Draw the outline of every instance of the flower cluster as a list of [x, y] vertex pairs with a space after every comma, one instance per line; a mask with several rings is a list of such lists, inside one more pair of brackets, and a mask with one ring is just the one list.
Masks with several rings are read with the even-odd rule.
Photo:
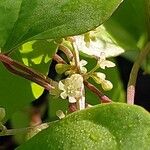
[[[68, 97], [70, 103], [75, 103], [79, 99], [83, 99], [83, 103], [85, 98], [83, 95], [84, 84], [83, 83], [83, 76], [85, 80], [86, 80], [91, 77], [97, 84], [101, 84], [102, 88], [107, 91], [107, 90], [111, 90], [113, 88], [113, 84], [110, 81], [106, 80], [106, 76], [104, 73], [100, 72], [96, 72], [99, 68], [103, 69], [113, 67], [115, 67], [115, 63], [114, 63], [106, 58], [118, 56], [125, 51], [115, 43], [117, 42], [115, 42], [111, 37], [103, 26], [101, 26], [96, 29], [82, 35], [78, 35], [71, 38], [74, 40], [67, 40], [67, 39], [63, 41], [63, 44], [68, 46], [67, 47], [71, 50], [75, 50], [74, 49], [72, 45], [74, 44], [77, 50], [80, 52], [84, 53], [89, 56], [97, 59], [97, 64], [92, 70], [88, 72], [85, 66], [88, 62], [84, 60], [78, 61], [78, 64], [75, 64], [75, 61], [76, 55], [74, 55], [75, 59], [74, 57], [70, 62], [70, 64], [58, 64], [56, 68], [56, 71], [62, 73], [66, 73], [64, 74], [69, 75], [69, 77], [62, 81], [60, 81], [58, 86], [61, 91], [63, 91], [60, 95], [62, 99], [66, 99]], [[81, 75], [76, 73], [80, 73], [79, 72], [81, 73]], [[79, 67], [80, 71], [78, 71]]]

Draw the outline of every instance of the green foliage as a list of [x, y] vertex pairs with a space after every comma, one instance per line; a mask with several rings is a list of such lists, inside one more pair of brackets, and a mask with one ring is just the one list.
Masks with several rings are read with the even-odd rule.
[[128, 50], [137, 50], [145, 45], [145, 43], [147, 40], [147, 30], [146, 19], [145, 6], [144, 8], [145, 1], [143, 0], [125, 0], [121, 6], [119, 8], [105, 24], [104, 24], [107, 29], [107, 30], [114, 38], [118, 43], [121, 46], [125, 49]]
[[106, 150], [120, 150], [118, 149], [126, 150], [130, 149], [137, 150], [142, 150], [140, 149], [149, 150], [150, 134], [150, 114], [140, 107], [127, 105], [125, 104], [113, 103], [111, 104], [104, 104], [95, 106], [95, 107], [78, 112], [69, 115], [64, 119], [55, 123], [50, 124], [50, 127], [43, 131], [38, 134], [30, 140], [18, 148], [17, 150], [24, 150], [32, 148], [37, 150], [42, 149], [48, 150], [49, 149], [53, 150], [56, 149], [65, 150], [69, 149], [74, 150], [92, 149], [99, 150], [99, 149]]
[[3, 120], [6, 114], [5, 113], [5, 109], [0, 107], [0, 122]]
[[[6, 70], [2, 64], [0, 64], [0, 88], [4, 90], [0, 90], [0, 104], [5, 108], [7, 113], [6, 114], [7, 120], [12, 114], [12, 113], [30, 104], [30, 103], [41, 95], [44, 89], [38, 85], [34, 83], [12, 74]], [[52, 40], [51, 42], [45, 41], [32, 41], [34, 42], [29, 42], [23, 45], [20, 49], [21, 50], [15, 51], [12, 55], [12, 57], [24, 64], [37, 70], [46, 75], [49, 69], [49, 66], [51, 62], [51, 59], [53, 55], [56, 51], [57, 46]]]
[[[8, 15], [8, 17], [3, 24], [10, 23], [12, 22], [6, 20], [13, 20], [11, 25], [4, 27], [2, 25], [2, 35], [1, 39], [3, 39], [0, 45], [4, 50], [8, 50], [13, 48], [25, 42], [30, 40], [41, 39], [59, 39], [71, 35], [75, 35], [83, 33], [89, 30], [93, 29], [103, 23], [107, 19], [109, 18], [112, 13], [123, 0], [109, 0], [109, 4], [107, 0], [100, 1], [102, 0], [77, 0], [79, 1], [73, 0], [65, 0], [61, 1], [57, 0], [31, 0], [33, 1], [28, 0], [16, 1], [18, 2], [13, 1], [10, 4], [9, 0], [3, 0], [6, 1], [0, 4], [1, 8], [0, 16], [4, 16]], [[5, 6], [8, 1], [7, 8], [5, 12]], [[8, 9], [15, 12], [10, 15], [10, 11]], [[2, 24], [3, 20], [2, 18], [0, 24]]]
[[[28, 117], [30, 109], [34, 109], [30, 105], [33, 100], [38, 99], [42, 95], [44, 88], [30, 81], [28, 81], [7, 71], [1, 63], [0, 65], [0, 128], [2, 131], [0, 135], [6, 134], [11, 134], [15, 131], [15, 140], [20, 144], [25, 143], [16, 149], [20, 150], [33, 149], [55, 150], [59, 149], [68, 150], [84, 149], [107, 150], [126, 150], [130, 149], [137, 150], [148, 150], [150, 141], [150, 115], [142, 108], [121, 103], [102, 104], [70, 114], [71, 109], [68, 105], [77, 102], [76, 109], [82, 108], [78, 105], [84, 106], [84, 98], [86, 103], [94, 105], [99, 103], [99, 97], [104, 97], [109, 96], [114, 102], [125, 102], [125, 93], [117, 66], [112, 69], [108, 68], [116, 65], [108, 60], [116, 61], [111, 58], [120, 54], [125, 50], [129, 51], [123, 56], [133, 61], [139, 50], [143, 48], [148, 40], [148, 31], [146, 19], [149, 17], [144, 6], [144, 0], [125, 0], [122, 5], [118, 8], [123, 0], [56, 0], [1, 0], [0, 5], [0, 52], [24, 65], [46, 76], [39, 76], [44, 80], [43, 84], [52, 84], [55, 86], [45, 98], [49, 101], [43, 104], [49, 109], [46, 109], [47, 116], [46, 120], [51, 121], [57, 120], [57, 121], [48, 124], [46, 123], [36, 127], [24, 129], [27, 133], [23, 132], [18, 134], [17, 130], [8, 130], [1, 124], [10, 118], [12, 127], [17, 128], [27, 127], [36, 117], [40, 120], [45, 112], [45, 107], [40, 105], [44, 102], [38, 101], [35, 106], [35, 116]], [[52, 59], [57, 57], [58, 60], [62, 58], [69, 63], [67, 64], [59, 62], [55, 68], [57, 75], [53, 78], [57, 81], [65, 77], [70, 80], [65, 84], [61, 83], [61, 89], [59, 83], [47, 78], [47, 76]], [[99, 73], [99, 85], [94, 82], [91, 77], [95, 72], [104, 73], [103, 80]], [[83, 80], [87, 80], [95, 86], [94, 93], [86, 87], [84, 92], [84, 84]], [[107, 81], [110, 90], [112, 86], [110, 80], [113, 84], [113, 90], [103, 93], [102, 82]], [[68, 115], [63, 119], [59, 120], [55, 113], [58, 111]], [[60, 43], [62, 47], [68, 48], [72, 56], [66, 54], [59, 46]], [[55, 55], [58, 49], [62, 50], [65, 56]], [[70, 93], [66, 96], [61, 96], [66, 100], [62, 100], [59, 96], [61, 92]], [[82, 79], [80, 80], [72, 78], [74, 73]], [[149, 67], [149, 60], [145, 65]], [[8, 66], [14, 67], [12, 62]], [[78, 50], [81, 56], [79, 61]], [[2, 107], [6, 108], [6, 118], [4, 109]], [[93, 31], [98, 25], [100, 27]], [[67, 38], [70, 36], [74, 36], [74, 38]], [[84, 60], [88, 61], [87, 66]], [[27, 137], [32, 139], [27, 141]], [[96, 65], [98, 61], [100, 66]], [[113, 13], [117, 8], [117, 12]]]

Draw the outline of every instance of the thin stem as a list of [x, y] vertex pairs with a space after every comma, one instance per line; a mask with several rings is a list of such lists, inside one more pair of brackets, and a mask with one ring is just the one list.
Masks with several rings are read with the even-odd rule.
[[75, 63], [75, 65], [77, 69], [77, 73], [78, 73], [82, 72], [80, 70], [80, 65], [79, 52], [77, 49], [76, 44], [73, 42], [72, 41], [73, 52]]
[[66, 62], [58, 55], [56, 53], [53, 57], [53, 61], [54, 60], [58, 63], [66, 64]]
[[70, 113], [77, 111], [77, 104], [75, 103], [69, 103], [69, 108], [68, 109]]
[[59, 47], [60, 50], [65, 53], [65, 54], [69, 60], [72, 60], [73, 58], [73, 54], [70, 50], [69, 48], [65, 47], [65, 46], [60, 44]]
[[89, 76], [95, 72], [99, 67], [98, 61], [96, 65], [91, 71], [90, 71], [86, 74]]
[[47, 83], [48, 81], [44, 75], [38, 72], [37, 72], [30, 68], [18, 62], [3, 54], [0, 54], [0, 61], [1, 61], [7, 64], [11, 65], [16, 68], [22, 70], [22, 71], [27, 73], [35, 77], [39, 78], [43, 80], [44, 79]]
[[136, 60], [132, 68], [129, 79], [127, 91], [127, 103], [130, 104], [134, 104], [135, 91], [135, 87], [138, 73], [140, 67], [143, 61], [146, 57], [150, 51], [150, 42], [148, 42], [145, 47], [141, 50], [140, 54], [138, 55]]
[[45, 123], [35, 126], [23, 128], [17, 129], [5, 129], [4, 131], [0, 132], [0, 136], [6, 136], [19, 134], [26, 133], [31, 130], [35, 128], [40, 128], [45, 125], [46, 126], [48, 127], [52, 125], [54, 123], [59, 121], [57, 119], [56, 121]]
[[6, 68], [11, 72], [16, 75], [20, 76], [26, 79], [34, 82], [43, 87], [47, 90], [49, 91], [50, 90], [53, 88], [50, 84], [38, 78], [36, 78], [32, 76], [21, 71], [16, 70], [14, 67], [5, 63], [3, 63]]
[[85, 88], [83, 83], [82, 87], [81, 92], [82, 90], [82, 96], [78, 99], [76, 103], [77, 105], [77, 109], [80, 110], [85, 109], [86, 106], [85, 101]]
[[97, 95], [100, 99], [102, 103], [110, 103], [111, 101], [112, 100], [105, 95], [92, 84], [87, 81], [84, 81], [84, 85], [90, 90]]
[[50, 85], [50, 81], [47, 77], [40, 73], [35, 71], [32, 69], [16, 61], [5, 55], [1, 53], [0, 54], [0, 60], [8, 70], [14, 74], [18, 75], [24, 78], [34, 82], [42, 86], [48, 90], [53, 89], [51, 88], [55, 88]]

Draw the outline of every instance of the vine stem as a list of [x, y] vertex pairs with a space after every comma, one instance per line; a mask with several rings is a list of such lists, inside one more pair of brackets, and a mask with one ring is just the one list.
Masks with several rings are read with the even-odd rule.
[[40, 73], [20, 63], [12, 59], [8, 56], [4, 54], [0, 53], [0, 60], [8, 70], [14, 74], [22, 77], [29, 80], [34, 82], [38, 84], [48, 90], [50, 90], [54, 88], [54, 87], [50, 85], [50, 81], [47, 77]]
[[134, 104], [135, 93], [135, 89], [137, 77], [139, 69], [143, 61], [146, 57], [150, 51], [150, 42], [148, 42], [145, 47], [141, 50], [140, 54], [138, 55], [134, 64], [131, 71], [128, 84], [127, 91], [127, 103], [130, 104]]
[[97, 95], [100, 99], [102, 103], [109, 103], [113, 101], [105, 95], [92, 84], [87, 81], [84, 81], [84, 85], [90, 90]]

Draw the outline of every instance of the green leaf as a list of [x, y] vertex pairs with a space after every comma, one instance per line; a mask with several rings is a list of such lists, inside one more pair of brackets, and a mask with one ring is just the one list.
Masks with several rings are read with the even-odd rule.
[[67, 64], [57, 64], [55, 68], [56, 72], [59, 74], [63, 74], [64, 73], [71, 68], [71, 66]]
[[31, 92], [31, 87], [30, 82], [20, 77], [14, 75], [7, 71], [1, 63], [0, 65], [0, 100], [0, 105], [5, 108], [6, 112], [6, 118], [8, 119], [12, 114], [14, 112], [25, 106], [31, 102], [34, 98], [32, 91]]
[[0, 122], [3, 120], [6, 114], [5, 111], [5, 109], [0, 107]]
[[0, 30], [0, 47], [3, 47], [10, 34], [12, 31], [14, 25], [17, 20], [22, 0], [1, 0], [0, 3]]
[[145, 43], [147, 40], [147, 33], [146, 16], [144, 4], [146, 2], [143, 0], [125, 0], [119, 8], [105, 24], [104, 24], [107, 30], [118, 43], [121, 46], [125, 49], [128, 50], [137, 50], [145, 45]]
[[[107, 80], [111, 81], [113, 85], [113, 89], [109, 91], [103, 93], [110, 97], [110, 99], [111, 99], [116, 102], [125, 102], [125, 89], [124, 89], [122, 81], [117, 66], [116, 67], [103, 69], [99, 69], [95, 72], [100, 72], [105, 73], [106, 77]], [[89, 104], [99, 104], [99, 98], [89, 90], [87, 88], [86, 91], [86, 99]], [[89, 63], [86, 66], [86, 67], [88, 70], [89, 71], [94, 68], [97, 62], [94, 58], [92, 59], [87, 57], [83, 55], [82, 54], [81, 59], [84, 59], [85, 60]], [[93, 84], [99, 89], [102, 91], [103, 91], [103, 88], [102, 90], [101, 85], [97, 84], [92, 80], [94, 79], [89, 79], [89, 82]], [[114, 59], [113, 60], [114, 62]]]
[[[11, 118], [11, 124], [12, 128], [16, 129], [19, 128], [24, 128], [29, 126], [31, 121], [29, 115], [27, 111], [18, 111], [14, 113]], [[27, 137], [26, 139], [27, 133], [23, 132], [16, 134], [14, 136], [15, 141], [19, 144], [21, 144], [26, 141]], [[28, 107], [27, 109], [29, 109]]]
[[114, 57], [119, 55], [123, 53], [124, 52], [123, 48], [120, 47], [107, 31], [103, 25], [100, 26], [94, 30], [91, 31], [83, 35], [74, 36], [76, 45], [77, 45], [79, 51], [85, 54], [86, 54], [91, 57], [100, 57], [100, 55], [102, 52], [105, 53], [105, 57], [107, 58], [110, 57]]
[[[30, 104], [30, 102], [31, 102], [36, 99], [42, 94], [44, 89], [40, 86], [23, 78], [14, 75], [7, 71], [7, 70], [1, 63], [0, 66], [0, 88], [3, 90], [0, 90], [0, 105], [6, 109], [6, 117], [7, 119], [15, 112]], [[56, 52], [57, 46], [53, 41], [50, 42], [41, 40], [37, 41], [34, 41], [26, 43], [21, 47], [19, 51], [16, 51], [10, 56], [21, 63], [23, 63], [28, 66], [46, 75], [47, 75], [53, 54]]]
[[[20, 56], [22, 60], [25, 65], [30, 67], [45, 75], [47, 75], [49, 70], [49, 67], [51, 63], [53, 55], [56, 53], [58, 45], [53, 41], [49, 41], [51, 42], [44, 40], [37, 40], [39, 41], [34, 41], [28, 42], [22, 45], [20, 49], [19, 48], [20, 54]], [[37, 98], [43, 93], [44, 88], [32, 82], [31, 83], [31, 87], [34, 97]], [[15, 56], [14, 57], [16, 60]]]
[[125, 104], [117, 103], [113, 103], [111, 104], [106, 104], [98, 105], [92, 108], [77, 112], [76, 112], [57, 122], [51, 124], [50, 127], [44, 130], [35, 136], [24, 144], [20, 146], [17, 150], [22, 150], [31, 149], [41, 150], [39, 149], [50, 150], [48, 149], [54, 150], [58, 149], [63, 150], [79, 150], [77, 149], [84, 150], [84, 149], [91, 150], [91, 149], [98, 150], [126, 150], [130, 149], [135, 150], [139, 150], [143, 149], [145, 150], [149, 150], [150, 136], [150, 117], [149, 113], [142, 108], [138, 106], [133, 106]]
[[[18, 6], [15, 2], [15, 0], [12, 1], [13, 4], [8, 3], [9, 8], [17, 13], [14, 14], [18, 17], [13, 27], [11, 32], [8, 37], [8, 29], [4, 27], [2, 35], [6, 35], [7, 39], [3, 48], [4, 50], [8, 50], [13, 48], [27, 41], [38, 39], [57, 39], [68, 36], [80, 34], [95, 28], [101, 24], [108, 19], [122, 1], [122, 0], [109, 0], [77, 0], [79, 1], [73, 0], [62, 0], [64, 1], [56, 0], [22, 0], [20, 8], [16, 7]], [[5, 13], [5, 6], [2, 2], [0, 5], [0, 16], [6, 16], [9, 12], [7, 8]], [[8, 15], [9, 19], [15, 18], [13, 21], [17, 18], [16, 17]], [[5, 0], [6, 7], [7, 5], [6, 3], [10, 0]], [[17, 8], [16, 11], [10, 7]], [[0, 23], [1, 25], [3, 20], [2, 19]], [[16, 15], [18, 12], [18, 16]], [[1, 46], [4, 44], [0, 45]]]
[[56, 112], [59, 110], [61, 110], [65, 113], [66, 113], [68, 109], [68, 104], [69, 106], [68, 101], [68, 100], [61, 99], [60, 97], [57, 98], [51, 95], [49, 95], [48, 99], [49, 97], [49, 113], [48, 111], [49, 120], [52, 121], [56, 120], [59, 118], [56, 116]]

